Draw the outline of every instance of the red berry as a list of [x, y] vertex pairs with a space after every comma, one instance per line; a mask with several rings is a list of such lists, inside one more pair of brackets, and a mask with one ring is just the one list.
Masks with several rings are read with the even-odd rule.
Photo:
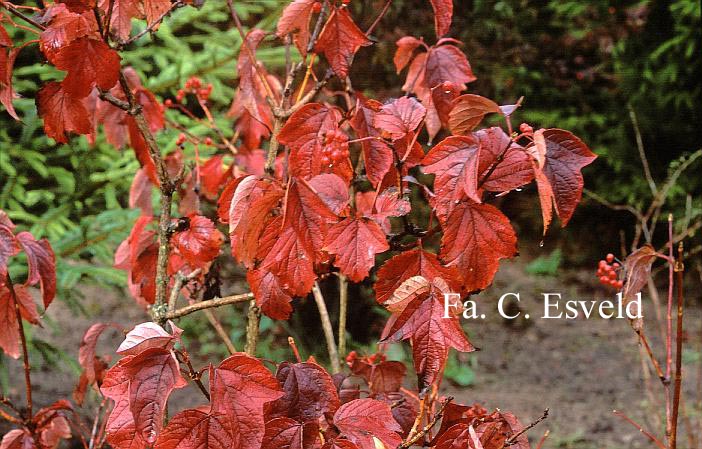
[[342, 0], [342, 2], [344, 5], [348, 5], [350, 2], [350, 0]]
[[617, 280], [617, 273], [613, 271], [609, 271], [608, 274], [609, 279]]
[[185, 134], [181, 133], [178, 137], [176, 141], [176, 145], [180, 146], [181, 145], [185, 142], [186, 138]]
[[330, 157], [326, 155], [322, 155], [321, 158], [322, 165], [328, 165], [332, 162], [331, 161]]
[[604, 260], [600, 260], [598, 264], [599, 269], [600, 268], [604, 268], [607, 264], [608, 263]]
[[350, 364], [351, 363], [357, 358], [357, 354], [355, 350], [349, 353], [346, 358], [346, 362]]
[[617, 289], [621, 289], [623, 286], [623, 282], [624, 281], [621, 280], [617, 281], [615, 286]]
[[210, 137], [206, 137], [205, 142], [204, 140], [205, 145], [210, 146], [214, 143], [213, 142], [211, 138]]
[[335, 161], [336, 162], [340, 161], [343, 159], [343, 155], [340, 149], [334, 149], [331, 154], [331, 159]]
[[171, 107], [173, 103], [171, 99], [167, 99], [164, 101], [164, 105], [167, 107]]
[[313, 5], [312, 9], [314, 13], [320, 13], [322, 9], [322, 4], [319, 2], [315, 2]]
[[612, 253], [610, 253], [606, 255], [606, 260], [608, 263], [612, 263], [614, 261], [615, 257]]
[[609, 283], [609, 279], [605, 276], [601, 276], [599, 279], [600, 283], [604, 284], [608, 284]]
[[209, 96], [211, 92], [210, 90], [202, 88], [204, 89], [198, 89], [198, 95], [201, 99], [205, 100], [208, 99]]
[[612, 266], [614, 269], [618, 269], [622, 266], [619, 263], [615, 262], [612, 265]]

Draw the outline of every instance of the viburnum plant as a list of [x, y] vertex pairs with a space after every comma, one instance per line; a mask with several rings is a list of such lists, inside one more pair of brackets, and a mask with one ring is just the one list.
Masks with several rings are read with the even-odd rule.
[[[453, 13], [452, 0], [430, 0], [435, 14], [435, 43], [409, 35], [398, 40], [394, 61], [398, 74], [407, 69], [402, 96], [377, 100], [354, 90], [350, 72], [357, 51], [373, 44], [372, 34], [393, 2], [388, 0], [365, 31], [358, 26], [349, 1], [295, 0], [285, 7], [274, 35], [257, 29], [246, 32], [231, 0], [226, 3], [243, 41], [238, 61], [238, 89], [228, 112], [232, 129], [222, 129], [208, 99], [213, 88], [191, 77], [174, 97], [162, 103], [142, 83], [136, 70], [122, 66], [120, 52], [157, 27], [175, 10], [195, 2], [162, 0], [65, 0], [37, 8], [0, 1], [0, 100], [13, 118], [12, 66], [20, 50], [37, 42], [47, 62], [66, 74], [62, 81], [47, 82], [35, 97], [46, 135], [63, 144], [76, 133], [93, 140], [101, 126], [107, 141], [118, 147], [131, 146], [141, 166], [132, 183], [130, 205], [143, 213], [115, 255], [115, 265], [128, 272], [129, 290], [137, 302], [149, 310], [153, 321], [134, 326], [116, 352], [121, 357], [113, 367], [95, 353], [98, 337], [115, 324], [95, 323], [81, 342], [79, 360], [84, 370], [75, 398], [79, 404], [90, 386], [103, 396], [104, 415], [99, 411], [92, 426], [85, 426], [65, 399], [33, 414], [30, 371], [21, 319], [36, 324], [38, 317], [26, 287], [40, 282], [46, 308], [54, 297], [54, 261], [50, 245], [19, 232], [4, 215], [0, 224], [0, 294], [1, 344], [6, 353], [18, 358], [20, 345], [24, 351], [28, 406], [23, 410], [4, 399], [3, 417], [18, 426], [3, 438], [1, 449], [51, 447], [74, 433], [91, 449], [108, 444], [117, 449], [266, 448], [378, 449], [426, 446], [438, 449], [529, 447], [525, 428], [511, 413], [455, 404], [438, 393], [450, 348], [465, 352], [476, 350], [459, 325], [460, 305], [450, 307], [451, 317], [444, 317], [446, 293], [475, 294], [490, 285], [502, 259], [517, 255], [517, 237], [507, 217], [491, 203], [498, 196], [536, 181], [546, 233], [555, 211], [564, 226], [571, 218], [584, 188], [581, 169], [596, 158], [586, 145], [569, 131], [553, 128], [535, 130], [526, 123], [513, 130], [511, 117], [523, 101], [501, 106], [479, 95], [463, 93], [476, 78], [458, 40], [448, 37]], [[256, 355], [260, 315], [283, 321], [293, 312], [293, 300], [311, 294], [318, 305], [332, 372], [310, 358], [304, 362], [291, 339], [295, 360], [279, 363], [273, 375]], [[393, 254], [376, 270], [375, 297], [391, 313], [375, 355], [346, 354], [347, 284], [368, 279], [380, 253]], [[195, 368], [174, 320], [197, 311], [207, 313], [232, 355], [220, 363]], [[249, 304], [245, 352], [238, 352], [209, 309], [242, 302]], [[251, 293], [220, 296], [217, 264], [226, 241], [235, 260], [246, 268]], [[413, 353], [416, 389], [407, 387], [405, 365], [384, 359], [385, 344], [408, 339]], [[288, 60], [282, 77], [268, 71], [255, 55], [263, 42], [284, 44]], [[337, 275], [340, 287], [338, 343], [318, 280]], [[171, 392], [193, 384], [206, 399], [201, 406], [169, 414], [166, 407]], [[22, 248], [28, 257], [29, 275], [24, 284], [12, 283], [6, 264]], [[17, 26], [37, 35], [37, 40], [13, 43], [3, 26]], [[196, 134], [169, 117], [183, 113], [207, 129], [207, 135]], [[174, 148], [160, 148], [158, 136], [179, 132]], [[477, 129], [488, 114], [504, 125]], [[427, 223], [409, 213], [424, 208], [432, 210]], [[132, 19], [146, 20], [144, 31], [132, 33]], [[152, 189], [159, 190], [159, 213], [152, 208]], [[214, 149], [214, 156], [201, 161], [200, 148]], [[426, 154], [419, 141], [437, 141]], [[219, 224], [228, 225], [228, 235], [217, 229]], [[196, 157], [185, 158], [188, 146]]]

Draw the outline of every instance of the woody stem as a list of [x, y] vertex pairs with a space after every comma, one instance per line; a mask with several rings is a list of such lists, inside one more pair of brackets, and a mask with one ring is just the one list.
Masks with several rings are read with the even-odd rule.
[[15, 312], [22, 350], [26, 393], [26, 405], [27, 407], [26, 418], [30, 420], [33, 415], [32, 388], [30, 371], [31, 369], [28, 353], [26, 337], [24, 332], [22, 319], [20, 309], [19, 302], [17, 298], [13, 283], [9, 273], [8, 272], [5, 279], [14, 303]]

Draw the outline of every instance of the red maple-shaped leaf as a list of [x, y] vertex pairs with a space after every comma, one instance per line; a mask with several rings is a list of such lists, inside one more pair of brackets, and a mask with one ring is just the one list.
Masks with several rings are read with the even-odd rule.
[[195, 409], [187, 409], [175, 415], [168, 423], [166, 427], [159, 436], [154, 447], [156, 449], [230, 449], [243, 447], [235, 444], [234, 439], [239, 429], [232, 428], [231, 423], [224, 414], [210, 413]]
[[313, 421], [327, 414], [333, 413], [340, 407], [339, 398], [332, 378], [326, 370], [314, 362], [294, 363], [284, 362], [279, 365], [276, 377], [282, 386], [285, 394], [282, 398], [271, 404], [269, 413], [275, 417], [285, 416], [303, 422]]
[[496, 103], [489, 99], [475, 94], [466, 94], [459, 97], [454, 101], [452, 109], [449, 115], [448, 123], [452, 133], [455, 135], [464, 135], [471, 131], [480, 124], [486, 114], [501, 112], [499, 107]]
[[60, 143], [67, 143], [68, 139], [66, 133], [71, 132], [79, 134], [87, 134], [91, 132], [91, 123], [86, 109], [80, 98], [78, 98], [66, 92], [61, 83], [55, 82], [48, 82], [37, 94], [36, 100], [39, 114], [44, 120], [44, 129], [47, 136]]
[[429, 0], [434, 11], [434, 21], [437, 38], [440, 38], [447, 34], [451, 26], [453, 11], [453, 0]]
[[276, 33], [279, 38], [283, 39], [287, 35], [292, 33], [294, 42], [302, 56], [306, 56], [310, 37], [309, 26], [310, 18], [313, 11], [314, 4], [316, 0], [294, 0], [286, 6], [277, 24]]
[[427, 54], [426, 64], [424, 76], [424, 83], [427, 88], [430, 89], [445, 82], [449, 82], [464, 88], [465, 83], [469, 83], [476, 80], [466, 56], [455, 45], [439, 45], [437, 42], [437, 46], [431, 48]]
[[595, 160], [597, 156], [577, 137], [568, 131], [557, 129], [540, 129], [534, 133], [534, 140], [537, 152], [543, 155], [543, 164], [540, 163], [534, 167], [541, 205], [545, 234], [552, 219], [552, 211], [554, 206], [563, 226], [567, 225], [573, 214], [575, 209], [581, 198], [584, 183], [581, 170]]
[[[436, 278], [431, 282], [417, 282], [416, 278], [410, 278], [403, 284], [408, 284], [411, 288], [403, 289], [402, 285], [398, 290], [407, 290], [403, 293], [402, 310], [394, 312], [395, 321], [384, 332], [384, 338], [393, 341], [410, 339], [412, 345], [415, 370], [418, 376], [420, 390], [424, 390], [433, 383], [442, 371], [448, 356], [448, 350], [452, 347], [463, 352], [470, 352], [475, 350], [462, 331], [458, 317], [463, 309], [460, 302], [450, 297], [451, 289], [442, 278]], [[400, 302], [392, 301], [395, 307], [400, 306]], [[449, 318], [445, 317], [448, 310]]]
[[346, 275], [354, 282], [360, 282], [367, 276], [375, 261], [375, 255], [383, 252], [389, 249], [384, 232], [377, 223], [367, 218], [347, 217], [329, 229], [324, 249], [331, 254], [337, 254], [333, 264], [339, 268], [341, 272]]
[[29, 273], [27, 280], [28, 285], [40, 284], [44, 308], [47, 308], [54, 299], [56, 292], [56, 270], [55, 255], [47, 239], [35, 240], [30, 232], [20, 232], [16, 237], [27, 257]]
[[125, 338], [118, 348], [116, 352], [121, 355], [137, 355], [143, 351], [150, 348], [171, 349], [179, 337], [179, 333], [175, 335], [168, 332], [156, 323], [150, 322], [145, 322], [136, 326], [126, 334]]
[[255, 298], [257, 306], [260, 308], [262, 313], [272, 319], [287, 320], [290, 316], [293, 309], [291, 304], [293, 297], [289, 292], [290, 288], [285, 288], [279, 277], [267, 269], [261, 268], [247, 271], [247, 281]]
[[192, 214], [188, 216], [189, 223], [188, 228], [183, 231], [174, 233], [172, 239], [174, 246], [190, 265], [192, 267], [204, 267], [218, 256], [224, 239], [221, 233], [210, 219], [200, 215]]
[[415, 50], [420, 46], [424, 45], [423, 41], [412, 36], [405, 36], [396, 41], [397, 48], [393, 60], [398, 75], [411, 60]]
[[344, 436], [354, 443], [360, 449], [374, 449], [378, 447], [373, 439], [381, 441], [386, 447], [395, 448], [403, 442], [399, 434], [402, 430], [399, 424], [394, 420], [389, 404], [373, 399], [357, 399], [342, 405], [334, 415], [334, 424]]
[[477, 131], [472, 135], [478, 140], [480, 148], [480, 157], [478, 169], [483, 188], [488, 191], [503, 192], [516, 189], [532, 181], [534, 177], [531, 161], [522, 146], [512, 141], [500, 127], [492, 127]]
[[289, 162], [290, 171], [293, 176], [309, 179], [319, 174], [333, 172], [346, 181], [350, 179], [352, 174], [349, 162], [335, 164], [330, 168], [328, 164], [322, 164], [322, 152], [324, 144], [324, 138], [327, 132], [338, 130], [342, 115], [339, 109], [316, 103], [311, 103], [302, 107], [291, 116], [281, 130], [277, 140], [291, 148]]
[[46, 55], [49, 60], [53, 62], [53, 58], [60, 49], [68, 45], [75, 40], [82, 37], [89, 36], [100, 39], [97, 23], [93, 11], [76, 12], [71, 11], [62, 3], [57, 3], [47, 9], [46, 16], [49, 17], [49, 26], [39, 35], [39, 43], [41, 51]]
[[319, 449], [321, 446], [319, 439], [319, 426], [314, 422], [301, 423], [295, 420], [285, 417], [271, 419], [266, 424], [265, 433], [261, 449]]
[[440, 259], [448, 265], [457, 267], [463, 277], [465, 288], [469, 291], [481, 290], [490, 285], [498, 268], [500, 259], [514, 257], [518, 251], [516, 245], [517, 239], [515, 233], [506, 216], [492, 205], [475, 203], [467, 200], [457, 204], [442, 223], [442, 227], [444, 232], [441, 241]]
[[420, 248], [416, 248], [398, 254], [385, 262], [378, 271], [375, 285], [376, 299], [381, 304], [389, 300], [395, 291], [404, 281], [415, 276], [421, 276], [428, 280], [432, 280], [438, 277], [444, 279], [454, 292], [459, 292], [462, 280], [456, 268], [443, 266], [436, 255]]
[[431, 149], [421, 162], [424, 172], [436, 175], [434, 182], [434, 192], [437, 198], [437, 215], [443, 215], [449, 213], [454, 206], [455, 202], [467, 197], [476, 202], [481, 202], [481, 197], [478, 191], [478, 183], [479, 145], [477, 140], [471, 136], [452, 136], [445, 139]]
[[283, 393], [276, 379], [259, 360], [242, 353], [237, 353], [224, 360], [214, 371], [211, 383], [211, 394], [212, 398], [211, 413], [224, 415], [223, 420], [228, 428], [232, 430], [232, 443], [229, 447], [237, 449], [260, 449], [263, 440], [264, 430], [264, 404], [281, 398]]
[[324, 203], [333, 213], [338, 215], [342, 213], [346, 208], [350, 199], [348, 188], [345, 182], [335, 174], [322, 174], [310, 179], [308, 183]]
[[[393, 154], [392, 149], [385, 141], [378, 139], [369, 139], [360, 142], [362, 150], [366, 175], [371, 183], [376, 186], [380, 183], [385, 175], [391, 167], [393, 163]], [[379, 112], [382, 106], [379, 101], [359, 98], [356, 107], [356, 111], [350, 122], [350, 124], [359, 138], [376, 137], [380, 137], [380, 131], [375, 128], [373, 124], [375, 115]]]
[[105, 427], [106, 440], [114, 449], [143, 449], [148, 445], [136, 430], [134, 419], [130, 407], [129, 383], [130, 376], [126, 366], [135, 356], [128, 356], [119, 360], [117, 364], [107, 371], [100, 389], [105, 397], [111, 399], [114, 403], [113, 407], [108, 416]]
[[394, 140], [404, 137], [409, 133], [415, 131], [422, 121], [426, 113], [426, 109], [414, 98], [405, 96], [393, 100], [383, 105], [380, 110], [374, 115], [373, 126], [390, 134]]
[[351, 62], [356, 52], [363, 46], [371, 45], [371, 41], [367, 37], [358, 27], [353, 20], [350, 15], [347, 8], [337, 8], [335, 7], [332, 12], [322, 30], [315, 46], [315, 51], [324, 54], [331, 67], [339, 78], [345, 79], [348, 73]]
[[173, 390], [188, 385], [180, 373], [179, 365], [170, 351], [162, 348], [149, 348], [130, 359], [124, 366], [129, 377], [129, 408], [133, 416], [137, 433], [149, 444], [154, 444], [163, 426], [163, 416], [168, 398]]
[[103, 41], [86, 37], [82, 37], [73, 41], [68, 45], [58, 50], [52, 60], [53, 64], [60, 70], [68, 71], [68, 73], [62, 84], [64, 90], [67, 94], [81, 98], [87, 96], [95, 85], [104, 90], [108, 90], [114, 86], [118, 80], [120, 67], [120, 58], [116, 51], [112, 49]]

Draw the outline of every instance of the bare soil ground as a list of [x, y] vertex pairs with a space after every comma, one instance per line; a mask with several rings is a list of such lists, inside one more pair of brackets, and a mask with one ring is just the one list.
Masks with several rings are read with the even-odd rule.
[[[513, 411], [526, 424], [539, 417], [547, 407], [550, 411], [549, 419], [530, 432], [532, 441], [537, 441], [547, 428], [551, 432], [544, 448], [600, 449], [653, 447], [638, 430], [612, 414], [613, 409], [621, 410], [659, 435], [660, 407], [652, 408], [644, 386], [639, 349], [635, 335], [626, 320], [546, 320], [539, 318], [543, 313], [542, 292], [561, 292], [564, 299], [606, 298], [612, 294], [604, 290], [593, 290], [595, 279], [590, 271], [562, 272], [557, 278], [525, 275], [523, 260], [504, 263], [494, 285], [479, 297], [480, 313], [486, 313], [486, 320], [466, 320], [465, 325], [472, 342], [482, 350], [467, 357], [476, 373], [475, 385], [462, 389], [446, 386], [443, 393], [455, 396], [458, 403], [480, 402], [486, 407]], [[148, 316], [137, 308], [128, 296], [86, 288], [90, 318], [74, 313], [59, 299], [49, 310], [49, 317], [56, 325], [37, 330], [36, 335], [76, 358], [82, 333], [95, 321], [111, 321], [131, 325], [147, 320]], [[700, 416], [700, 406], [694, 393], [700, 370], [700, 329], [702, 324], [699, 291], [690, 291], [685, 321], [689, 342], [685, 360], [687, 410], [694, 424]], [[64, 362], [51, 369], [35, 353], [34, 362], [35, 403], [44, 406], [59, 398], [70, 396], [77, 378], [76, 367]], [[521, 292], [521, 312], [530, 314], [532, 319], [507, 321], [498, 315], [496, 305], [499, 296], [506, 292]], [[1, 362], [9, 377], [9, 391], [1, 392], [18, 403], [24, 401], [21, 362], [5, 359]], [[649, 318], [646, 325], [654, 347], [662, 357], [662, 347], [651, 303], [645, 298], [644, 312]], [[191, 392], [180, 391], [173, 397], [179, 407], [201, 401], [193, 388]], [[104, 353], [110, 353], [120, 340], [114, 334], [101, 343]], [[661, 398], [660, 382], [654, 378], [651, 382], [655, 397]], [[96, 405], [89, 401], [85, 413], [89, 415]], [[0, 422], [0, 434], [8, 429]]]

